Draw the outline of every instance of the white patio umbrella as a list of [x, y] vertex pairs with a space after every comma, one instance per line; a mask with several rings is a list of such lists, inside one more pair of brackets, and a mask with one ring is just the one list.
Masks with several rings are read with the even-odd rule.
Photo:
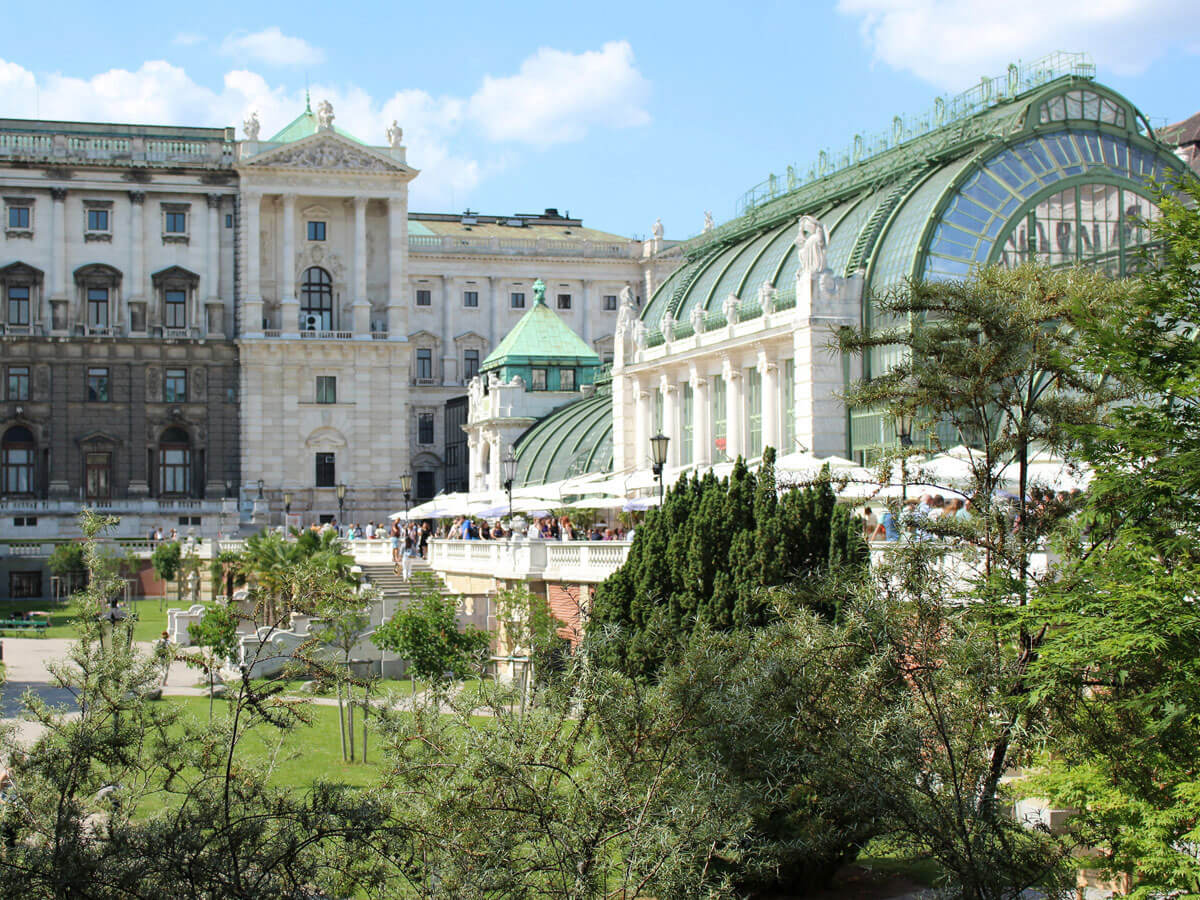
[[622, 508], [625, 512], [634, 511], [644, 511], [659, 506], [660, 502], [658, 495], [650, 497], [641, 497], [631, 499], [625, 502]]
[[[431, 500], [408, 509], [408, 518], [447, 518], [469, 514], [469, 502], [468, 493], [442, 494]], [[390, 515], [392, 520], [404, 518], [404, 510]]]
[[586, 509], [623, 509], [627, 501], [625, 498], [619, 497], [605, 496], [607, 497], [588, 497], [573, 502], [566, 505], [571, 508]]

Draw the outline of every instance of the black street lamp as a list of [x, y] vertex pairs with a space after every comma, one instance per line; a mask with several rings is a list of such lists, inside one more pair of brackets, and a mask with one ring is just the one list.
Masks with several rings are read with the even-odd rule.
[[511, 444], [502, 460], [502, 469], [504, 480], [504, 487], [508, 495], [509, 505], [509, 525], [510, 531], [512, 526], [513, 511], [512, 506], [512, 490], [517, 468], [517, 459]]
[[410, 499], [411, 495], [412, 477], [410, 473], [404, 473], [400, 478], [400, 482], [405, 504], [405, 522], [408, 523], [408, 512]]
[[902, 407], [895, 414], [895, 426], [899, 443], [902, 450], [901, 463], [902, 487], [902, 504], [907, 500], [907, 451], [912, 445], [912, 430], [914, 418], [912, 411]]
[[257, 482], [257, 491], [258, 489], [257, 499], [261, 500], [263, 497], [264, 482], [261, 478]]
[[652, 467], [654, 475], [658, 478], [660, 490], [660, 506], [664, 497], [663, 473], [668, 451], [669, 437], [660, 433], [650, 438]]
[[283, 495], [283, 499], [285, 515], [285, 526], [287, 521], [287, 516], [290, 515], [290, 507], [293, 499], [291, 492], [285, 491]]
[[336, 488], [337, 494], [339, 513], [338, 520], [341, 525], [344, 521], [344, 505], [347, 488], [344, 483], [339, 483]]

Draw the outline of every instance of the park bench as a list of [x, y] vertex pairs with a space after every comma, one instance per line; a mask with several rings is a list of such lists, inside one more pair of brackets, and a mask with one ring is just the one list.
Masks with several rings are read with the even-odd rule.
[[26, 619], [0, 619], [0, 631], [9, 630], [26, 630], [43, 631], [49, 628], [50, 624], [49, 620], [44, 618], [30, 618]]

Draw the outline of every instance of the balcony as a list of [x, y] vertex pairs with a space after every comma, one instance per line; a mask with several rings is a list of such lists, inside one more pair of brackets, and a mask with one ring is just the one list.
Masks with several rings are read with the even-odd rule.
[[631, 541], [578, 541], [566, 542], [516, 539], [494, 541], [435, 540], [430, 542], [429, 561], [432, 568], [439, 573], [490, 577], [500, 580], [578, 583], [599, 583], [616, 571], [627, 559]]

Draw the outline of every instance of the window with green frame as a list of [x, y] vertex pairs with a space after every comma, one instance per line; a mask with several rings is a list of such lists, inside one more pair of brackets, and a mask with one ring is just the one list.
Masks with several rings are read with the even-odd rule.
[[693, 390], [690, 382], [684, 382], [681, 391], [681, 437], [679, 463], [684, 466], [693, 462]]
[[747, 456], [753, 459], [762, 455], [762, 384], [761, 375], [757, 367], [753, 366], [745, 370], [747, 431]]
[[722, 375], [714, 375], [711, 379], [711, 414], [713, 450], [712, 458], [714, 463], [726, 461], [727, 457], [726, 383]]
[[795, 362], [793, 358], [785, 359], [782, 369], [782, 399], [783, 409], [782, 422], [783, 426], [781, 441], [782, 445], [779, 449], [781, 454], [793, 452], [797, 449], [796, 438], [795, 399]]

